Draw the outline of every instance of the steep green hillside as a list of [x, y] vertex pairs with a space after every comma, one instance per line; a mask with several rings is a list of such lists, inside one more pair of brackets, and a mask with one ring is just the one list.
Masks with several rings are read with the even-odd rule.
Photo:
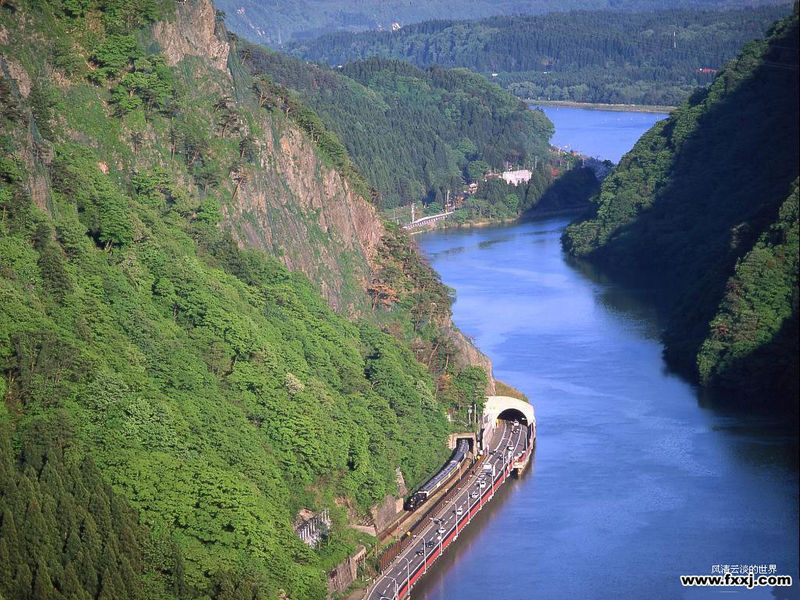
[[[455, 361], [459, 333], [449, 330], [450, 298], [433, 271], [421, 261], [400, 232], [383, 226], [361, 192], [366, 188], [342, 147], [281, 108], [260, 106], [250, 78], [230, 48], [210, 2], [87, 0], [0, 3], [0, 473], [0, 596], [7, 598], [321, 598], [326, 592], [326, 572], [364, 539], [347, 525], [385, 495], [397, 493], [396, 468], [412, 487], [446, 457], [447, 411], [484, 392], [485, 371]], [[291, 525], [300, 509], [331, 509], [332, 531], [319, 550], [310, 549], [297, 538]], [[453, 390], [436, 389], [433, 375], [455, 378]]]
[[401, 61], [374, 59], [350, 64], [335, 70], [293, 59], [257, 46], [246, 46], [242, 57], [261, 78], [258, 85], [268, 90], [272, 82], [291, 88], [319, 114], [325, 126], [335, 133], [369, 182], [378, 189], [384, 209], [424, 199], [441, 203], [447, 189], [460, 193], [464, 179], [477, 179], [488, 167], [502, 168], [505, 161], [517, 164], [545, 156], [553, 126], [541, 111], [531, 111], [521, 102], [480, 76], [461, 70], [448, 70], [437, 67], [424, 71]]
[[759, 239], [755, 246], [736, 265], [734, 275], [728, 280], [725, 294], [698, 354], [697, 365], [701, 380], [705, 383], [719, 383], [752, 393], [765, 388], [776, 394], [783, 394], [796, 400], [798, 389], [797, 349], [798, 335], [798, 247], [800, 240], [798, 233], [798, 180], [795, 179], [791, 195], [780, 206], [778, 219]]
[[672, 303], [671, 320], [664, 334], [669, 358], [684, 369], [697, 375], [702, 383], [740, 391], [752, 405], [769, 403], [776, 397], [796, 401], [797, 371], [798, 250], [797, 241], [798, 116], [798, 28], [796, 10], [793, 16], [777, 23], [766, 40], [748, 43], [738, 58], [727, 65], [707, 91], [697, 92], [673, 114], [646, 133], [603, 184], [599, 195], [594, 199], [593, 214], [568, 228], [563, 241], [569, 253], [595, 261], [619, 272], [650, 277], [664, 285], [665, 297]]
[[[254, 0], [221, 0], [217, 5], [227, 13], [226, 20], [233, 31], [254, 41], [276, 47], [293, 39], [305, 39], [336, 31], [390, 30], [394, 22], [402, 25], [435, 19], [477, 19], [497, 15], [541, 14], [552, 12], [583, 10], [636, 11], [650, 11], [656, 8], [696, 8], [713, 9], [736, 8], [742, 5], [741, 0], [664, 0], [656, 4], [649, 0], [437, 0], [433, 2], [410, 2], [406, 0], [274, 0], [267, 3]], [[773, 0], [748, 0], [749, 7], [781, 3]]]
[[178, 597], [186, 593], [185, 571], [180, 552], [168, 539], [157, 542], [126, 500], [105, 483], [92, 459], [72, 453], [66, 444], [73, 433], [66, 420], [57, 417], [48, 422], [39, 421], [28, 428], [21, 440], [22, 451], [18, 459], [11, 444], [12, 433], [6, 421], [0, 422], [0, 475], [2, 530], [0, 541], [0, 598], [139, 598], [143, 599], [168, 598], [172, 589]]
[[700, 69], [717, 69], [736, 54], [746, 41], [763, 35], [771, 23], [789, 13], [790, 5], [745, 10], [705, 11], [686, 9], [636, 13], [608, 11], [587, 11], [531, 16], [497, 17], [479, 21], [436, 21], [407, 26], [395, 31], [331, 34], [286, 45], [286, 52], [299, 57], [335, 65], [377, 56], [406, 60], [422, 68], [435, 64], [447, 67], [463, 67], [485, 75], [521, 98], [591, 102], [675, 105], [685, 100], [694, 88], [711, 82], [713, 74]]

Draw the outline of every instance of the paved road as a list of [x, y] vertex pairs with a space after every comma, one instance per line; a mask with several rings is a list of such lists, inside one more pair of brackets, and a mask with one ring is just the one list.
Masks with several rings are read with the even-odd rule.
[[[504, 480], [512, 457], [522, 454], [525, 450], [525, 437], [528, 429], [523, 425], [516, 427], [502, 420], [493, 438], [490, 453], [480, 470], [460, 484], [461, 490], [452, 500], [438, 508], [430, 518], [429, 524], [410, 546], [397, 557], [390, 567], [375, 581], [365, 600], [393, 600], [407, 597], [410, 586], [423, 575], [442, 551], [458, 534], [493, 495], [495, 490]], [[425, 510], [425, 504], [417, 510]]]

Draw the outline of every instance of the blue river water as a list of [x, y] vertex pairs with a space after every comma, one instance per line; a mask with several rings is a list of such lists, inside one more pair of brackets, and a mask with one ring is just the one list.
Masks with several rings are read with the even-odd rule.
[[654, 113], [594, 110], [569, 107], [543, 106], [539, 107], [555, 125], [555, 133], [550, 143], [563, 149], [579, 151], [583, 154], [618, 163], [623, 154], [632, 148], [637, 139], [656, 122], [667, 117], [665, 113]]
[[694, 387], [666, 368], [658, 336], [660, 325], [650, 290], [627, 288], [609, 281], [584, 264], [572, 262], [562, 252], [559, 238], [569, 219], [555, 218], [503, 227], [432, 232], [418, 237], [419, 244], [447, 285], [455, 288], [454, 321], [493, 360], [496, 376], [527, 394], [534, 404], [538, 426], [537, 449], [531, 468], [517, 481], [511, 481], [411, 594], [417, 600], [638, 599], [717, 598], [770, 599], [799, 597], [797, 583], [792, 589], [682, 588], [680, 574], [709, 574], [730, 564], [798, 576], [798, 471], [796, 425], [779, 418], [751, 416], [709, 406]]

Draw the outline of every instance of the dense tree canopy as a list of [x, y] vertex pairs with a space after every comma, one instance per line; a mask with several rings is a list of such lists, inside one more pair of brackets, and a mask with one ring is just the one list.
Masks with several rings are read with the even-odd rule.
[[[656, 3], [651, 0], [525, 0], [438, 0], [430, 2], [410, 2], [406, 0], [384, 0], [368, 2], [361, 0], [278, 0], [267, 3], [256, 0], [221, 0], [216, 4], [226, 12], [226, 22], [232, 31], [253, 41], [277, 48], [292, 40], [308, 39], [337, 31], [391, 30], [393, 24], [404, 25], [438, 19], [478, 19], [500, 15], [527, 15], [584, 10], [629, 11], [652, 11], [656, 9], [684, 8], [716, 10], [741, 7], [741, 0], [662, 0]], [[771, 5], [785, 3], [780, 0], [748, 0], [748, 6]]]
[[730, 388], [742, 394], [751, 405], [778, 399], [797, 401], [797, 322], [798, 298], [797, 191], [799, 149], [797, 56], [798, 38], [797, 11], [793, 16], [775, 24], [766, 40], [753, 41], [723, 69], [708, 90], [697, 92], [668, 118], [647, 132], [604, 182], [589, 217], [568, 227], [563, 243], [570, 253], [597, 261], [620, 272], [650, 276], [665, 288], [664, 298], [671, 302], [671, 318], [665, 333], [668, 357], [705, 383]]
[[482, 77], [463, 70], [451, 70], [435, 67], [423, 71], [405, 62], [375, 58], [333, 69], [308, 64], [256, 46], [246, 46], [242, 52], [245, 62], [261, 77], [261, 89], [276, 84], [290, 88], [318, 114], [324, 124], [344, 146], [370, 184], [378, 189], [384, 209], [424, 199], [428, 202], [443, 199], [448, 188], [453, 194], [462, 191], [464, 179], [475, 179], [479, 171], [502, 168], [506, 161], [516, 164], [545, 156], [552, 125], [540, 111], [531, 111], [520, 101]]
[[[273, 87], [265, 97], [233, 55], [233, 78], [193, 56], [170, 68], [146, 25], [173, 12], [170, 2], [17, 2], [0, 4], [0, 295], [0, 594], [7, 598], [322, 598], [326, 592], [325, 572], [366, 539], [347, 525], [397, 488], [396, 468], [416, 486], [446, 458], [447, 414], [476, 394], [475, 372], [453, 370], [441, 328], [449, 323], [451, 297], [436, 275], [394, 227], [384, 231], [373, 281], [375, 304], [361, 287], [361, 319], [351, 321], [333, 311], [320, 294], [321, 285], [279, 263], [280, 240], [273, 256], [241, 244], [243, 220], [228, 219], [248, 178], [278, 159], [306, 161], [309, 188], [325, 177], [343, 187], [332, 168], [369, 194], [343, 147], [310, 109], [284, 88]], [[300, 508], [330, 509], [333, 523], [327, 542], [315, 550], [301, 542], [291, 527]], [[287, 131], [310, 145], [267, 153], [262, 149]], [[460, 381], [455, 394], [441, 394], [436, 380], [444, 374]], [[305, 241], [319, 251], [335, 241], [321, 236]], [[352, 255], [335, 246], [344, 271]], [[288, 227], [309, 225], [298, 212]], [[288, 186], [277, 175], [270, 190]]]
[[447, 67], [463, 67], [485, 75], [520, 97], [532, 99], [633, 104], [674, 105], [683, 101], [695, 87], [708, 84], [713, 79], [713, 72], [734, 56], [746, 41], [763, 35], [770, 23], [789, 12], [789, 6], [720, 11], [677, 10], [637, 13], [603, 11], [559, 13], [535, 16], [496, 17], [480, 21], [435, 21], [406, 26], [397, 31], [329, 34], [312, 40], [294, 42], [286, 47], [287, 52], [302, 58], [335, 65], [376, 56], [406, 60], [422, 68], [437, 64]]

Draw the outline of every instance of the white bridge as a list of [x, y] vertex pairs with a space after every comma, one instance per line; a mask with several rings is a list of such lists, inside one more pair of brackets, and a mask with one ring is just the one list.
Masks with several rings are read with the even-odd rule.
[[441, 213], [421, 218], [413, 221], [403, 226], [403, 228], [408, 230], [424, 226], [428, 224], [436, 222], [444, 219], [453, 214], [454, 210]]

